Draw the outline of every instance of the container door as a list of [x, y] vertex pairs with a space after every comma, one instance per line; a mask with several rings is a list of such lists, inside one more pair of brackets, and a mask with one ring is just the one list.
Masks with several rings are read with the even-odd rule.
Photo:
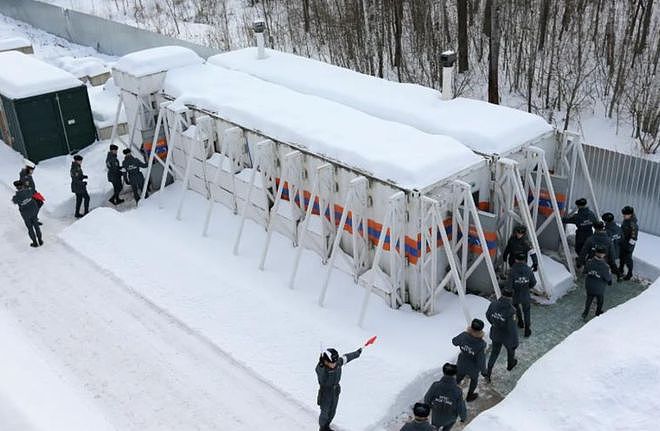
[[22, 134], [27, 157], [35, 162], [61, 155], [68, 153], [65, 138], [63, 134], [57, 103], [53, 95], [50, 94], [16, 101], [15, 107]]
[[86, 87], [82, 86], [67, 90], [57, 93], [57, 98], [62, 117], [62, 121], [65, 131], [70, 151], [75, 151], [86, 147], [96, 140], [96, 129], [94, 124]]

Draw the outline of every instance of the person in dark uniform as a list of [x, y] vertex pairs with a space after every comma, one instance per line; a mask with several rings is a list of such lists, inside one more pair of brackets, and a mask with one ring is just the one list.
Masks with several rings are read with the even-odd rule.
[[485, 355], [486, 343], [483, 339], [484, 335], [484, 322], [479, 319], [473, 319], [470, 326], [464, 332], [453, 338], [452, 344], [460, 348], [457, 364], [457, 383], [460, 384], [467, 375], [470, 379], [470, 383], [466, 400], [470, 402], [478, 398], [478, 394], [475, 392], [478, 384], [479, 373], [485, 372]]
[[[637, 219], [635, 215], [634, 208], [630, 206], [626, 206], [621, 210], [623, 217], [623, 221], [621, 225], [622, 237], [620, 247], [620, 255], [619, 274], [622, 275], [624, 280], [630, 280], [633, 275], [633, 254], [638, 237], [638, 228]], [[623, 271], [627, 265], [628, 270], [624, 277], [623, 275]]]
[[602, 314], [603, 310], [605, 287], [612, 284], [612, 277], [610, 269], [604, 259], [606, 253], [605, 249], [599, 246], [596, 249], [594, 257], [588, 261], [584, 268], [586, 296], [585, 308], [582, 314], [582, 318], [586, 319], [594, 297], [597, 301], [596, 316]]
[[[145, 180], [140, 168], [145, 168], [149, 165], [132, 156], [130, 148], [123, 151], [124, 159], [122, 163], [122, 167], [124, 170], [124, 179], [126, 183], [131, 185], [131, 186], [136, 204], [139, 202], [141, 193]], [[148, 193], [144, 197], [148, 197]]]
[[573, 224], [577, 226], [577, 229], [575, 239], [575, 252], [579, 255], [585, 242], [593, 233], [593, 224], [596, 223], [597, 219], [596, 215], [587, 207], [587, 200], [584, 198], [580, 198], [574, 202], [578, 208], [577, 212], [568, 217], [562, 219], [563, 223], [568, 224]]
[[524, 336], [528, 338], [531, 334], [531, 323], [530, 319], [531, 297], [530, 291], [536, 284], [536, 279], [530, 267], [526, 264], [527, 258], [526, 254], [520, 253], [515, 256], [515, 261], [510, 272], [508, 282], [508, 288], [514, 292], [512, 302], [516, 312], [518, 327], [524, 328]]
[[18, 180], [13, 183], [17, 190], [15, 194], [12, 198], [13, 203], [19, 206], [19, 210], [22, 217], [27, 228], [29, 236], [32, 241], [30, 245], [32, 247], [36, 247], [43, 245], [42, 234], [37, 219], [38, 209], [36, 201], [32, 197], [33, 194], [32, 189], [28, 188], [23, 181]]
[[399, 431], [437, 431], [437, 428], [429, 423], [428, 419], [430, 412], [430, 408], [428, 404], [424, 403], [415, 403], [413, 410], [414, 420], [404, 425]]
[[[25, 166], [19, 173], [19, 180], [24, 183], [26, 187], [32, 191], [33, 195], [37, 192], [35, 183], [33, 177], [33, 173], [36, 166], [34, 163], [27, 159], [24, 159]], [[39, 211], [43, 205], [43, 200], [36, 200], [37, 206]], [[41, 226], [42, 224], [38, 219], [38, 214], [37, 216], [37, 224]]]
[[611, 212], [607, 212], [602, 215], [602, 219], [605, 224], [605, 229], [612, 241], [613, 250], [613, 254], [612, 258], [615, 262], [620, 260], [620, 252], [622, 236], [621, 227], [614, 221], [614, 216]]
[[[81, 166], [83, 157], [79, 155], [75, 155], [70, 169], [71, 183], [71, 190], [76, 196], [75, 218], [81, 218], [89, 212], [89, 207], [90, 197], [87, 191], [87, 182], [85, 181], [88, 177], [84, 174]], [[80, 210], [82, 202], [84, 202], [84, 214], [80, 214]]]
[[[525, 255], [525, 261], [526, 263], [528, 253], [532, 250], [532, 246], [527, 236], [527, 228], [521, 224], [515, 227], [513, 235], [509, 239], [503, 253], [503, 259], [508, 262], [509, 266], [513, 265], [515, 260], [515, 256], [521, 253]], [[532, 269], [535, 273], [538, 269], [538, 258], [535, 252], [532, 252], [531, 256], [532, 262]]]
[[444, 375], [440, 380], [433, 383], [427, 392], [424, 398], [424, 402], [432, 407], [432, 424], [441, 431], [450, 431], [459, 417], [461, 422], [465, 422], [467, 417], [467, 411], [461, 388], [458, 385], [456, 378], [458, 367], [450, 363], [445, 363], [442, 370]]
[[124, 202], [119, 196], [123, 188], [121, 166], [117, 157], [118, 146], [111, 144], [106, 157], [107, 178], [113, 187], [113, 195], [108, 201], [114, 205], [120, 204]]
[[321, 353], [316, 369], [319, 386], [317, 400], [317, 404], [320, 408], [319, 423], [319, 431], [332, 431], [330, 425], [336, 413], [339, 397], [341, 391], [340, 382], [343, 366], [360, 356], [362, 352], [361, 348], [353, 352], [344, 355], [340, 357], [336, 349], [330, 348]]
[[618, 272], [614, 258], [614, 247], [611, 238], [605, 229], [605, 224], [601, 221], [597, 221], [594, 225], [594, 234], [586, 240], [578, 257], [577, 262], [578, 269], [585, 264], [587, 260], [593, 258], [596, 248], [600, 247], [606, 251], [606, 261], [614, 274]]
[[492, 343], [492, 347], [485, 378], [490, 381], [492, 370], [503, 345], [507, 351], [507, 370], [510, 371], [519, 363], [515, 357], [515, 351], [518, 346], [518, 333], [514, 319], [515, 310], [512, 304], [513, 291], [507, 288], [502, 290], [502, 296], [491, 303], [486, 313], [486, 317], [491, 324], [490, 335]]

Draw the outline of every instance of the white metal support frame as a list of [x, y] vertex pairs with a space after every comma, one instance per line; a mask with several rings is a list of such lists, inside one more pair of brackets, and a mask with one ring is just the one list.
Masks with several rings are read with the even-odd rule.
[[[255, 183], [258, 174], [261, 178], [263, 191], [267, 193], [267, 187], [270, 181], [274, 176], [276, 154], [275, 143], [268, 139], [258, 143], [255, 147], [254, 161], [250, 177], [248, 190], [245, 202], [242, 211], [239, 211], [241, 215], [241, 219], [238, 232], [235, 241], [233, 249], [233, 254], [238, 255], [242, 233], [244, 228], [245, 222], [249, 215], [252, 199], [253, 192], [256, 187]], [[268, 215], [270, 211], [266, 210], [266, 224], [269, 220]]]
[[569, 209], [573, 206], [574, 194], [575, 180], [579, 167], [586, 182], [590, 196], [590, 205], [593, 205], [596, 214], [601, 214], [591, 179], [588, 166], [582, 145], [583, 140], [579, 134], [569, 131], [565, 131], [561, 133], [560, 142], [559, 173], [569, 178], [569, 187], [567, 199], [566, 212], [568, 215]]
[[[199, 156], [201, 161], [205, 161], [207, 154], [203, 152], [206, 148], [204, 141], [211, 138], [207, 134], [208, 128], [203, 126], [205, 122], [211, 121], [210, 117], [204, 116], [197, 119], [199, 125], [194, 127], [193, 136], [185, 136], [183, 142], [186, 147], [187, 156], [186, 165], [183, 178], [182, 188], [176, 216], [177, 221], [182, 219], [182, 214], [186, 193], [190, 182], [190, 178], [192, 174], [192, 164], [196, 154]], [[204, 183], [208, 186], [208, 181], [204, 177]], [[192, 125], [187, 131], [189, 132], [192, 128]]]
[[[333, 184], [333, 175], [334, 171], [331, 164], [325, 163], [316, 168], [310, 197], [299, 234], [298, 241], [298, 247], [295, 257], [292, 272], [289, 281], [289, 288], [294, 289], [295, 279], [299, 265], [305, 242], [305, 238], [309, 228], [309, 223], [311, 219], [315, 201], [319, 199], [319, 216], [323, 220], [325, 219], [324, 215], [326, 211], [334, 211], [330, 207], [332, 201], [327, 194], [329, 187], [322, 187]], [[323, 257], [324, 264], [328, 257]], [[321, 192], [325, 189], [326, 193]]]
[[296, 213], [295, 218], [296, 226], [292, 234], [294, 246], [297, 246], [297, 222], [300, 218], [302, 212], [295, 202], [297, 197], [300, 203], [304, 203], [304, 195], [302, 187], [303, 163], [303, 155], [299, 150], [294, 150], [285, 155], [280, 175], [278, 188], [273, 207], [271, 208], [267, 226], [267, 235], [259, 266], [260, 271], [264, 269], [266, 259], [272, 236], [274, 225], [277, 221], [277, 217], [282, 201], [282, 195], [286, 183], [288, 186], [288, 197], [291, 210]]
[[[166, 126], [165, 131], [168, 144], [168, 151], [164, 165], [164, 174], [161, 179], [161, 183], [158, 190], [162, 190], [166, 186], [167, 177], [166, 173], [170, 171], [182, 178], [184, 174], [177, 170], [172, 163], [172, 157], [174, 149], [178, 142], [182, 131], [189, 125], [188, 115], [190, 111], [184, 106], [175, 106], [169, 104], [163, 107], [165, 116], [163, 120]], [[163, 163], [157, 157], [158, 162]]]
[[363, 256], [358, 249], [360, 241], [355, 237], [359, 235], [359, 222], [356, 216], [356, 210], [363, 212], [366, 208], [366, 199], [368, 191], [368, 180], [364, 176], [360, 176], [350, 181], [349, 189], [345, 199], [341, 217], [338, 225], [330, 255], [328, 266], [319, 297], [319, 306], [324, 306], [326, 296], [329, 284], [331, 274], [335, 266], [337, 256], [340, 252], [339, 247], [346, 223], [349, 211], [352, 213], [352, 237], [353, 255], [352, 262], [355, 280], [359, 277], [361, 270]]
[[537, 255], [539, 264], [538, 273], [540, 277], [543, 292], [547, 297], [549, 294], [547, 280], [539, 243], [536, 234], [536, 228], [527, 202], [528, 198], [521, 180], [521, 175], [518, 169], [518, 163], [512, 159], [502, 158], [497, 161], [496, 172], [496, 185], [497, 189], [496, 198], [496, 206], [501, 224], [498, 228], [498, 236], [501, 238], [509, 238], [512, 232], [514, 220], [522, 224], [526, 227], [533, 251]]
[[[161, 128], [166, 130], [168, 129], [166, 117], [167, 118], [165, 110], [171, 103], [170, 101], [161, 103], [156, 123], [155, 132], [152, 142], [152, 148], [149, 154], [146, 179], [140, 197], [142, 201], [145, 199], [148, 188], [154, 161], [156, 160], [165, 166], [162, 160], [156, 156], [156, 148]], [[166, 177], [168, 173], [165, 169], [163, 175]]]
[[[384, 249], [385, 241], [388, 230], [390, 233], [390, 253], [397, 254], [396, 248], [397, 244], [394, 236], [396, 227], [396, 231], [401, 231], [400, 226], [401, 215], [405, 212], [406, 195], [402, 190], [389, 197], [388, 201], [388, 206], [385, 217], [379, 236], [375, 254], [372, 263], [361, 309], [358, 322], [359, 327], [363, 326], [370, 297], [376, 287], [376, 283], [380, 276], [387, 276], [380, 267], [381, 260]], [[396, 308], [403, 303], [403, 293], [400, 285], [391, 285], [386, 293], [392, 308]], [[390, 268], [393, 278], [398, 279], [399, 268], [396, 266]], [[405, 246], [402, 242], [400, 245]]]
[[[526, 186], [533, 198], [529, 205], [533, 220], [534, 226], [538, 226], [535, 231], [537, 237], [554, 221], [558, 229], [563, 252], [569, 271], [574, 279], [576, 278], [574, 263], [571, 256], [565, 230], [563, 225], [561, 212], [559, 208], [550, 172], [545, 157], [545, 153], [542, 149], [531, 146], [526, 149], [527, 155], [527, 162], [525, 178], [525, 182]], [[550, 199], [552, 208], [552, 213], [539, 227], [538, 222], [539, 203], [541, 192], [544, 183]], [[536, 172], [536, 178], [531, 174]]]

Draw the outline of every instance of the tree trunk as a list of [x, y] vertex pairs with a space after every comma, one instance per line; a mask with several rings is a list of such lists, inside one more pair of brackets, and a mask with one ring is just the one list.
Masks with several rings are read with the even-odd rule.
[[457, 0], [458, 24], [458, 72], [461, 73], [468, 71], [469, 67], [468, 62], [468, 52], [469, 48], [468, 33], [468, 0]]
[[498, 21], [499, 9], [498, 0], [489, 0], [490, 7], [490, 20], [489, 61], [488, 88], [488, 103], [499, 104], [498, 65], [499, 67], [499, 25]]

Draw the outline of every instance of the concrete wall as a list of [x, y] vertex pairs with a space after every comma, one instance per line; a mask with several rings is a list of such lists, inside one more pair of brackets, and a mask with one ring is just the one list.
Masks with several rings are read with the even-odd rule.
[[217, 49], [195, 44], [91, 15], [32, 0], [0, 0], [0, 14], [25, 22], [43, 30], [61, 37], [71, 42], [92, 47], [102, 53], [120, 56], [134, 51], [166, 45], [177, 45], [190, 48], [204, 58], [219, 53]]

